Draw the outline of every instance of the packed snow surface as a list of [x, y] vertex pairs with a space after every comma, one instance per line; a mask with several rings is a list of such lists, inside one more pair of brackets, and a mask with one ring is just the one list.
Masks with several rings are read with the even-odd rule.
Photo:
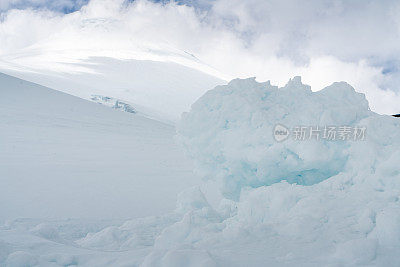
[[192, 165], [174, 141], [175, 130], [172, 126], [149, 119], [139, 115], [120, 111], [5, 75], [0, 75], [0, 222], [18, 218], [60, 219], [75, 218], [100, 219], [124, 219], [162, 214], [175, 208], [176, 194], [187, 187], [198, 183], [192, 174]]
[[[146, 217], [108, 226], [85, 224], [69, 221], [38, 222], [30, 220], [16, 220], [3, 225], [0, 237], [0, 261], [11, 266], [38, 265], [61, 266], [71, 265], [94, 266], [389, 266], [400, 266], [400, 165], [400, 121], [396, 118], [376, 114], [370, 111], [364, 96], [345, 83], [336, 83], [318, 92], [313, 92], [296, 77], [283, 88], [278, 88], [267, 83], [258, 83], [254, 79], [234, 80], [227, 85], [218, 87], [208, 92], [193, 105], [191, 111], [184, 115], [178, 127], [178, 139], [195, 161], [196, 173], [220, 187], [221, 199], [217, 205], [210, 200], [211, 187], [191, 187], [179, 193], [175, 211], [156, 217]], [[348, 138], [333, 140], [322, 139], [298, 140], [292, 137], [278, 143], [274, 138], [275, 128], [278, 124], [290, 128], [300, 126], [342, 126], [367, 129], [365, 138], [359, 140]]]

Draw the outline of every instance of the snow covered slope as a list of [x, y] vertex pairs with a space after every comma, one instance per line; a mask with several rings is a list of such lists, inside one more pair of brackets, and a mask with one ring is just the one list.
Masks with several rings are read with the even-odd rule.
[[120, 99], [134, 104], [139, 112], [147, 114], [151, 117], [168, 122], [175, 122], [179, 119], [182, 112], [189, 110], [191, 104], [204, 93], [216, 86], [225, 83], [221, 79], [194, 69], [175, 63], [167, 61], [137, 60], [132, 59], [124, 60], [102, 57], [95, 57], [72, 60], [63, 64], [49, 61], [47, 66], [30, 65], [29, 62], [42, 62], [46, 59], [46, 55], [38, 54], [32, 52], [33, 56], [29, 53], [13, 56], [16, 58], [0, 58], [0, 71], [7, 74], [76, 96], [90, 100], [94, 94]]
[[[179, 192], [175, 210], [161, 215], [123, 221], [47, 220], [22, 219], [10, 221], [0, 227], [0, 265], [13, 266], [163, 266], [399, 266], [400, 240], [400, 167], [400, 122], [397, 118], [379, 115], [369, 110], [366, 98], [344, 82], [334, 84], [318, 92], [313, 92], [296, 77], [281, 89], [268, 83], [258, 83], [254, 79], [236, 80], [208, 92], [195, 103], [178, 126], [179, 139], [194, 159], [196, 171], [205, 178], [216, 181], [223, 196], [218, 205], [211, 204], [207, 196], [209, 188], [195, 186]], [[94, 115], [86, 117], [78, 109], [79, 119], [59, 114], [66, 106], [51, 106], [54, 102], [37, 100], [33, 106], [39, 111], [45, 106], [51, 107], [52, 115], [35, 112], [26, 120], [26, 114], [6, 118], [7, 124], [31, 125], [35, 121], [34, 131], [57, 119], [50, 129], [58, 128], [70, 136], [74, 134], [67, 131], [66, 122], [74, 123], [76, 133], [88, 133], [92, 139], [99, 134], [128, 141], [122, 133], [125, 126], [142, 125], [157, 132], [146, 131], [150, 140], [141, 138], [147, 149], [156, 142], [160, 150], [156, 151], [163, 156], [166, 145], [158, 134], [170, 131], [168, 126], [146, 119], [137, 123], [135, 115], [110, 109], [103, 113], [96, 110], [95, 114], [119, 114], [110, 121]], [[176, 161], [174, 165], [166, 158], [167, 168], [156, 167], [157, 177], [170, 179], [164, 184], [157, 179], [157, 186], [143, 186], [137, 194], [142, 199], [157, 193], [157, 199], [173, 192], [168, 186], [180, 188], [189, 185], [183, 183], [184, 179], [171, 180], [189, 166]], [[19, 153], [13, 152], [12, 146], [5, 146], [7, 154], [19, 159], [19, 169], [27, 168], [30, 174], [39, 173], [37, 168], [32, 168], [19, 145], [32, 143], [20, 135], [20, 128], [14, 126], [12, 143]], [[96, 164], [73, 153], [64, 158], [55, 152], [48, 153], [27, 147], [39, 158], [41, 166], [55, 156], [72, 170], [83, 170], [76, 161]], [[114, 183], [128, 185], [132, 179], [121, 180], [119, 165], [109, 161], [113, 183], [98, 184], [97, 177], [106, 178], [91, 168], [92, 179], [85, 184], [90, 192], [90, 186], [97, 185], [100, 192], [105, 185], [115, 190]], [[336, 127], [337, 138], [311, 135], [298, 137], [296, 127], [324, 127]], [[30, 188], [25, 188], [25, 173], [10, 183], [27, 195], [42, 188], [49, 194], [48, 180], [38, 177], [39, 185], [29, 184]], [[37, 144], [49, 149], [56, 140], [43, 138], [43, 130], [33, 135]], [[74, 203], [69, 194], [75, 190], [64, 177], [57, 182], [69, 191], [63, 195], [67, 203]], [[73, 138], [68, 140], [84, 140], [76, 151], [97, 149], [98, 141], [92, 148], [88, 139]], [[348, 127], [352, 130], [366, 127], [367, 134], [362, 138], [339, 127]], [[98, 160], [104, 151], [116, 152], [105, 145], [92, 158]], [[10, 110], [19, 104], [10, 92], [12, 101], [6, 101]], [[275, 135], [285, 133], [284, 128], [291, 134], [289, 138], [277, 140]], [[151, 177], [147, 158], [143, 163], [146, 168], [146, 177]], [[113, 146], [121, 149], [119, 161], [126, 156], [117, 141]], [[7, 199], [2, 199], [2, 209], [8, 212], [3, 203], [13, 199], [9, 194]], [[167, 186], [169, 193], [160, 191], [160, 185]], [[98, 127], [92, 133], [93, 120]], [[82, 194], [74, 197], [87, 201]], [[17, 169], [9, 169], [8, 174], [13, 174]], [[133, 118], [131, 124], [123, 118]], [[103, 201], [104, 209], [111, 208]], [[144, 137], [136, 128], [136, 135]], [[135, 164], [128, 168], [141, 168]], [[107, 198], [105, 193], [98, 201]], [[120, 208], [117, 202], [113, 207]], [[280, 124], [279, 132], [275, 127]], [[42, 120], [51, 117], [51, 121]], [[13, 203], [19, 209], [18, 202]]]
[[123, 219], [161, 214], [173, 209], [175, 205], [176, 194], [186, 187], [197, 183], [191, 172], [191, 162], [186, 159], [174, 142], [173, 138], [175, 131], [173, 127], [135, 114], [117, 111], [113, 109], [6, 75], [0, 73], [0, 221], [18, 218], [44, 218], [48, 219], [75, 218]]

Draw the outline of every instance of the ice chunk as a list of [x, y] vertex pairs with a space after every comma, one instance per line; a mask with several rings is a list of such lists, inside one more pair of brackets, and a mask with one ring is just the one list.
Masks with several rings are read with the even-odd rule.
[[[227, 266], [263, 265], [274, 266], [314, 265], [351, 266], [355, 265], [396, 266], [400, 264], [398, 257], [400, 250], [400, 203], [399, 199], [400, 185], [400, 121], [393, 117], [379, 115], [371, 112], [363, 94], [359, 94], [349, 85], [343, 82], [335, 83], [318, 92], [312, 92], [309, 86], [303, 85], [297, 76], [281, 89], [268, 83], [257, 83], [254, 78], [242, 80], [238, 79], [208, 92], [193, 105], [189, 113], [184, 114], [178, 129], [179, 139], [196, 162], [196, 172], [205, 178], [217, 180], [226, 199], [222, 200], [216, 216], [212, 213], [189, 211], [182, 220], [166, 228], [156, 240], [153, 256], [161, 260], [167, 253], [187, 247], [192, 249], [213, 251], [211, 257], [217, 257]], [[285, 130], [298, 126], [347, 126], [351, 128], [365, 127], [367, 133], [364, 139], [345, 138], [333, 140], [323, 139], [297, 140], [291, 137], [278, 140], [274, 137], [276, 125], [280, 125], [279, 133], [286, 134]], [[200, 198], [195, 193], [193, 201]]]
[[102, 104], [113, 108], [114, 109], [134, 114], [138, 112], [133, 107], [133, 106], [118, 99], [113, 98], [111, 97], [99, 95], [92, 95], [91, 100], [99, 104]]
[[363, 119], [372, 115], [364, 95], [356, 92], [351, 86], [343, 82], [333, 84], [318, 92], [312, 92], [309, 86], [302, 84], [300, 77], [294, 77], [282, 89], [266, 83], [257, 83], [254, 78], [241, 80], [237, 79], [224, 86], [219, 86], [208, 92], [195, 103], [189, 113], [184, 114], [178, 128], [179, 138], [197, 163], [197, 171], [203, 176], [221, 180], [223, 185], [222, 192], [229, 198], [238, 199], [242, 187], [258, 187], [275, 183], [283, 180], [303, 185], [311, 185], [320, 182], [341, 172], [346, 168], [349, 157], [349, 148], [351, 141], [334, 142], [314, 139], [300, 142], [290, 138], [284, 142], [276, 142], [272, 134], [275, 126], [279, 124], [290, 129], [300, 126], [314, 127], [322, 137], [324, 126], [351, 127], [358, 126]]

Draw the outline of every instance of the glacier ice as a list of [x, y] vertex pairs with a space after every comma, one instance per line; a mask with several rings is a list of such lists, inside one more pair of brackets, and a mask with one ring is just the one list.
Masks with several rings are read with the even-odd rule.
[[[155, 249], [172, 250], [187, 248], [214, 251], [213, 258], [219, 265], [233, 266], [267, 265], [271, 266], [300, 265], [314, 266], [329, 265], [351, 265], [398, 266], [400, 261], [397, 255], [400, 251], [400, 166], [400, 121], [392, 117], [377, 114], [371, 111], [363, 94], [358, 93], [349, 85], [343, 82], [335, 83], [318, 92], [311, 91], [310, 87], [301, 83], [300, 77], [294, 77], [282, 89], [268, 83], [257, 83], [254, 78], [233, 80], [228, 85], [220, 86], [208, 92], [195, 103], [189, 113], [184, 114], [178, 129], [179, 139], [195, 161], [197, 174], [217, 181], [225, 198], [220, 206], [213, 210], [205, 205], [193, 207], [179, 222], [166, 228], [155, 242]], [[328, 125], [366, 127], [367, 133], [365, 140], [297, 140], [289, 139], [283, 142], [275, 142], [272, 132], [276, 123], [291, 127], [298, 125], [315, 126]], [[191, 229], [183, 237], [181, 229]], [[179, 238], [172, 244], [163, 241]]]
[[254, 79], [234, 80], [225, 86], [220, 86], [208, 92], [193, 105], [191, 112], [184, 114], [179, 129], [182, 142], [196, 161], [202, 176], [220, 179], [223, 184], [222, 190], [226, 196], [237, 199], [242, 188], [247, 186], [255, 188], [285, 180], [291, 183], [306, 185], [316, 184], [345, 170], [350, 156], [350, 142], [335, 142], [316, 140], [301, 142], [290, 140], [280, 143], [276, 142], [272, 134], [274, 125], [281, 124], [287, 127], [304, 126], [353, 126], [366, 124], [365, 119], [373, 115], [363, 94], [358, 93], [349, 85], [343, 82], [334, 84], [318, 92], [312, 92], [309, 86], [301, 84], [300, 77], [294, 77], [284, 88], [278, 88], [267, 83], [257, 83]]
[[135, 114], [137, 112], [134, 107], [130, 104], [126, 103], [122, 101], [121, 100], [106, 96], [98, 95], [92, 95], [90, 99], [95, 102], [99, 104], [102, 104], [113, 108], [114, 109], [126, 112]]

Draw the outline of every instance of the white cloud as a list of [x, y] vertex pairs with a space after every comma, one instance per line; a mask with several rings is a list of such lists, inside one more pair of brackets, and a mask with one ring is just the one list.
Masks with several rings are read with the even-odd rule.
[[[69, 14], [61, 14], [48, 11], [13, 10], [4, 15], [0, 27], [0, 58], [7, 61], [36, 68], [54, 67], [55, 62], [75, 62], [89, 56], [107, 56], [117, 58], [127, 58], [175, 61], [227, 79], [237, 77], [257, 76], [260, 81], [268, 79], [281, 85], [294, 75], [302, 75], [306, 82], [318, 90], [334, 81], [345, 80], [367, 95], [373, 109], [383, 113], [399, 112], [397, 103], [400, 99], [397, 87], [400, 83], [399, 74], [396, 69], [400, 58], [400, 22], [399, 18], [400, 6], [396, 1], [337, 1], [333, 0], [311, 1], [290, 0], [286, 1], [272, 0], [267, 1], [257, 0], [228, 0], [202, 1], [190, 6], [173, 3], [157, 3], [141, 0], [130, 3], [120, 0], [93, 0], [79, 11]], [[189, 54], [195, 55], [201, 62], [194, 60]], [[388, 70], [386, 74], [382, 74], [383, 68]]]

